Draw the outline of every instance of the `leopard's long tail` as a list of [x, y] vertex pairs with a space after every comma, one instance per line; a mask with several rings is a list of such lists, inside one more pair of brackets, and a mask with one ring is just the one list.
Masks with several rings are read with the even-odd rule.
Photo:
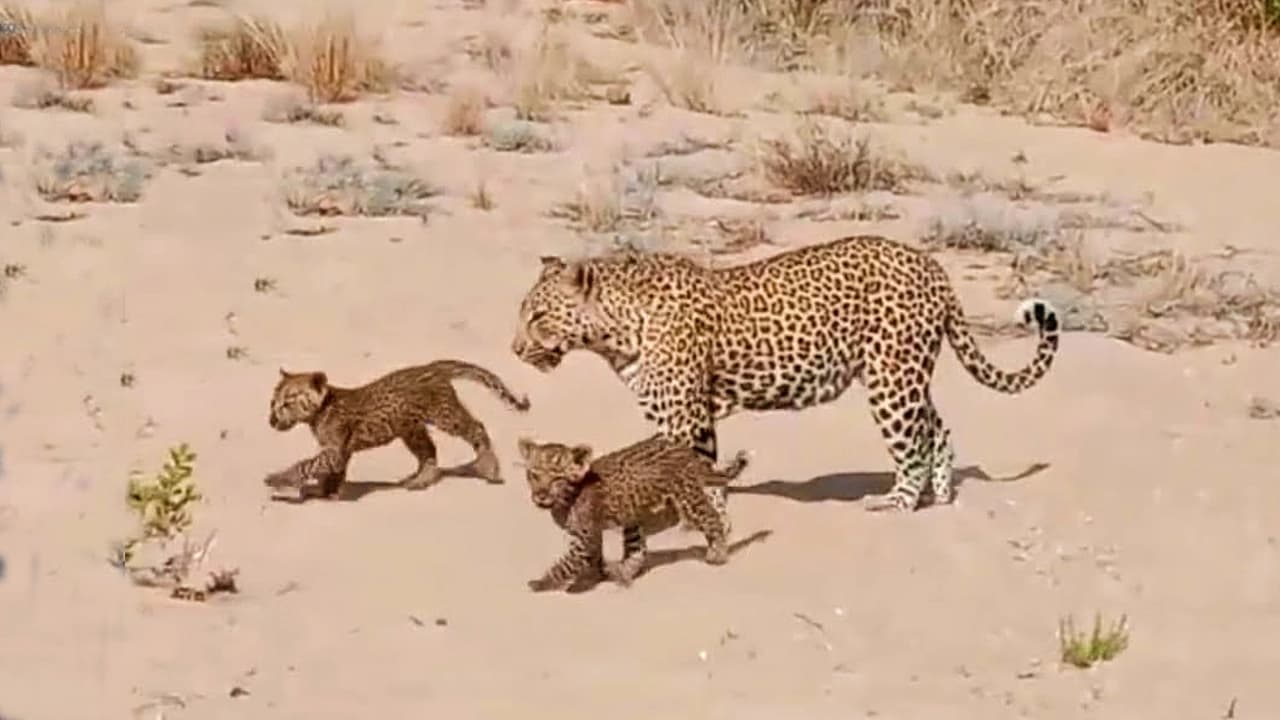
[[739, 477], [749, 464], [750, 454], [745, 450], [740, 450], [729, 464], [723, 468], [716, 466], [712, 477], [705, 484], [713, 486], [726, 486]]
[[522, 395], [518, 396], [494, 373], [482, 367], [461, 360], [441, 360], [432, 363], [433, 369], [446, 373], [450, 378], [460, 378], [479, 383], [497, 394], [502, 401], [511, 408], [520, 412], [529, 411], [530, 403], [527, 396]]
[[1049, 301], [1038, 298], [1028, 299], [1020, 304], [1015, 315], [1015, 321], [1038, 329], [1038, 341], [1034, 358], [1020, 370], [1009, 372], [996, 367], [980, 350], [968, 328], [958, 298], [953, 294], [945, 329], [948, 340], [961, 363], [976, 380], [987, 387], [1003, 393], [1016, 394], [1034, 386], [1050, 369], [1059, 345], [1060, 324], [1058, 313]]

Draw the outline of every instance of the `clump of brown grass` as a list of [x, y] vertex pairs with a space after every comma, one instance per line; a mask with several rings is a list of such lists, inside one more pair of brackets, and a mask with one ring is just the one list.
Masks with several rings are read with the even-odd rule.
[[0, 65], [11, 65], [30, 66], [36, 64], [32, 52], [32, 44], [39, 26], [33, 14], [26, 8], [6, 4], [0, 7]]
[[472, 86], [459, 86], [450, 93], [441, 125], [442, 132], [448, 135], [461, 136], [473, 136], [481, 134], [484, 130], [484, 114], [488, 104], [488, 98], [484, 91]]
[[325, 16], [313, 24], [301, 26], [289, 34], [275, 22], [262, 18], [236, 17], [230, 26], [202, 30], [200, 41], [200, 74], [203, 78], [230, 81], [253, 78], [288, 80], [304, 87], [313, 103], [350, 102], [365, 93], [381, 93], [391, 90], [400, 75], [395, 67], [380, 56], [373, 41], [359, 34], [352, 15], [339, 14]]
[[253, 78], [275, 80], [283, 80], [293, 52], [290, 41], [283, 29], [273, 21], [258, 17], [237, 16], [229, 25], [202, 28], [199, 32], [199, 77], [212, 80], [231, 81]]
[[4, 25], [0, 37], [0, 63], [34, 66], [51, 71], [57, 78], [61, 87], [68, 89], [85, 89], [103, 87], [113, 79], [135, 77], [141, 65], [137, 48], [124, 31], [106, 17], [104, 6], [97, 3], [81, 2], [52, 13], [47, 17], [40, 17], [23, 8], [7, 5], [0, 9], [0, 24]]
[[882, 150], [874, 147], [868, 137], [860, 137], [849, 131], [807, 117], [798, 123], [793, 138], [763, 139], [760, 160], [766, 179], [798, 195], [826, 195], [874, 190], [897, 192], [903, 190], [908, 181], [924, 179], [929, 176], [923, 169], [888, 155]]

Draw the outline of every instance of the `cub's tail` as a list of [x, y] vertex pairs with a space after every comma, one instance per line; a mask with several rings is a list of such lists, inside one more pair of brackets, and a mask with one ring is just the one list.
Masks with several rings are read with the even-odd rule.
[[745, 450], [740, 450], [729, 464], [722, 468], [716, 465], [713, 469], [713, 477], [708, 480], [707, 485], [718, 486], [725, 486], [737, 479], [750, 463], [750, 453]]
[[498, 395], [503, 402], [511, 408], [520, 412], [529, 411], [530, 403], [526, 396], [518, 396], [494, 373], [482, 367], [461, 360], [443, 360], [433, 363], [434, 369], [446, 373], [449, 377], [466, 379], [483, 385]]
[[946, 335], [960, 362], [979, 383], [997, 391], [1012, 394], [1021, 392], [1035, 385], [1050, 369], [1059, 345], [1060, 323], [1057, 311], [1047, 300], [1036, 298], [1027, 300], [1020, 304], [1015, 315], [1015, 321], [1037, 328], [1038, 340], [1035, 355], [1031, 362], [1018, 371], [1010, 372], [998, 368], [982, 353], [968, 329], [958, 300], [953, 293], [950, 313], [946, 321]]

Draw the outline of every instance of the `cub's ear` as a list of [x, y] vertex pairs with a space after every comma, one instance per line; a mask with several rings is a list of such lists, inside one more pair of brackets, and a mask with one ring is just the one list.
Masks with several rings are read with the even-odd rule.
[[593, 455], [593, 450], [591, 446], [584, 444], [579, 444], [570, 448], [570, 457], [574, 463], [581, 466], [585, 469], [589, 466]]
[[290, 373], [285, 370], [282, 365], [279, 368], [279, 374], [282, 379], [290, 377]]
[[534, 441], [526, 437], [520, 437], [518, 440], [518, 450], [522, 458], [527, 462], [535, 447]]
[[324, 392], [328, 386], [327, 374], [323, 372], [315, 372], [310, 375], [310, 384], [313, 389], [318, 392]]

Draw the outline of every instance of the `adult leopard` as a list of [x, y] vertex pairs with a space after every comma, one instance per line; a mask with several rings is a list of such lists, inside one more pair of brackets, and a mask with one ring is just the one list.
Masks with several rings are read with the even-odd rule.
[[[798, 410], [839, 398], [856, 379], [865, 386], [873, 415], [895, 463], [895, 480], [889, 492], [866, 499], [868, 510], [912, 510], [931, 494], [934, 502], [947, 503], [953, 499], [951, 438], [930, 397], [930, 382], [944, 336], [972, 377], [989, 388], [1012, 395], [1031, 387], [1049, 371], [1059, 344], [1059, 320], [1055, 309], [1044, 299], [1030, 299], [1018, 306], [1017, 319], [1039, 330], [1035, 358], [1016, 373], [998, 369], [982, 354], [966, 325], [963, 309], [945, 271], [934, 258], [903, 243], [879, 236], [861, 235], [824, 242], [733, 267], [710, 269], [674, 254], [628, 254], [572, 261], [544, 255], [540, 275], [524, 298], [512, 350], [520, 359], [545, 372], [555, 368], [567, 352], [582, 348], [602, 356], [637, 397], [646, 418], [663, 434], [691, 445], [714, 462], [716, 458], [715, 422], [740, 410]], [[724, 488], [708, 488], [719, 511], [725, 510]]]

